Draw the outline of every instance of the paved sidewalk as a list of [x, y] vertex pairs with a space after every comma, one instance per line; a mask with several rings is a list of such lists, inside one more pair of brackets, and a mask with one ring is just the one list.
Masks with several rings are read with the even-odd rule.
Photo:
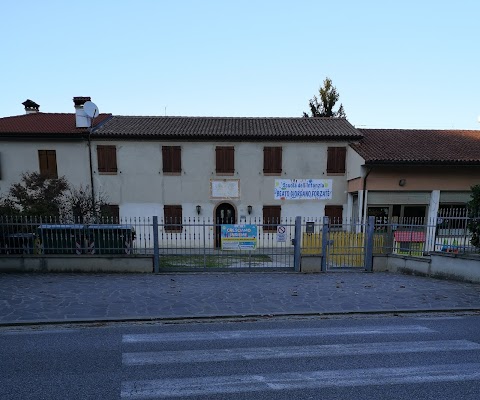
[[0, 325], [49, 322], [126, 320], [135, 319], [163, 319], [205, 317], [365, 312], [418, 311], [480, 309], [480, 285], [388, 273], [365, 273], [359, 272], [318, 274], [272, 273], [210, 273], [191, 274], [148, 274], [0, 274]]

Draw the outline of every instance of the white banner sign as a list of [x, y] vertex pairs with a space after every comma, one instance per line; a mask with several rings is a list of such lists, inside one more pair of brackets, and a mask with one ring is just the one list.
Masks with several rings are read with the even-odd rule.
[[275, 181], [274, 198], [278, 200], [327, 200], [332, 198], [332, 179], [276, 179]]

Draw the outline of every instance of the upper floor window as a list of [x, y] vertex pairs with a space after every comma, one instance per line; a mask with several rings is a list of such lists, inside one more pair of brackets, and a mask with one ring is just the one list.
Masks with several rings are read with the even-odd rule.
[[97, 145], [98, 171], [102, 173], [117, 173], [117, 163], [116, 150], [116, 146], [112, 145]]
[[216, 174], [232, 174], [235, 172], [234, 167], [234, 146], [216, 146]]
[[281, 174], [282, 170], [282, 147], [264, 147], [264, 165], [263, 172], [266, 174]]
[[346, 147], [328, 147], [327, 168], [327, 173], [345, 173], [346, 155]]
[[181, 173], [181, 146], [162, 146], [163, 171], [165, 173]]
[[56, 150], [38, 150], [39, 163], [40, 169], [40, 175], [46, 178], [53, 179], [58, 178], [57, 170], [56, 155]]

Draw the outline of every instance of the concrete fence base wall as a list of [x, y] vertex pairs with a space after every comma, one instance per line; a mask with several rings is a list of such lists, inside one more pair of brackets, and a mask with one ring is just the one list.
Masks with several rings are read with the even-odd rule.
[[432, 253], [431, 258], [432, 262], [431, 273], [433, 276], [465, 281], [469, 282], [480, 283], [480, 255], [463, 255], [448, 253]]
[[322, 255], [302, 255], [301, 258], [301, 272], [304, 273], [317, 273], [321, 272]]
[[152, 256], [133, 256], [125, 257], [103, 256], [91, 256], [85, 257], [56, 255], [42, 256], [13, 256], [8, 256], [0, 257], [0, 272], [118, 272], [141, 273], [150, 273], [153, 271]]
[[426, 276], [463, 281], [467, 282], [480, 283], [480, 256], [472, 255], [463, 255], [447, 253], [433, 253], [427, 257], [417, 257], [394, 255], [388, 255], [374, 256], [373, 265], [374, 271], [385, 271]]

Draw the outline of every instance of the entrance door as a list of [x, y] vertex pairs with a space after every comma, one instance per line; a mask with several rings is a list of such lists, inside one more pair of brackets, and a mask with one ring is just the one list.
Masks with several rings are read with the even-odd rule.
[[217, 206], [215, 213], [215, 248], [221, 248], [221, 224], [235, 224], [236, 220], [235, 210], [234, 206], [228, 203], [222, 203]]

